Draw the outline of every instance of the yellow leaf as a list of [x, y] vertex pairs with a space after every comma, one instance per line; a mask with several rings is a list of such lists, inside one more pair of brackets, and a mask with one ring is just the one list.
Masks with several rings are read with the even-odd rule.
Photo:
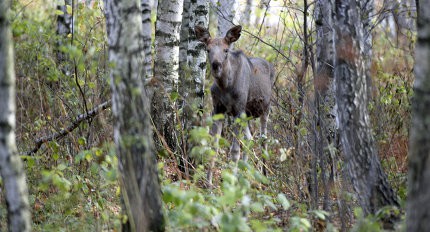
[[72, 7], [70, 5], [66, 5], [66, 8], [67, 14], [71, 15], [72, 13]]

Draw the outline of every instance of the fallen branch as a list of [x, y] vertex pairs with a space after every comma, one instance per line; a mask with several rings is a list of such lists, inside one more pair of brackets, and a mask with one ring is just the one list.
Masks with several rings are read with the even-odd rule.
[[42, 145], [43, 144], [50, 141], [57, 140], [62, 138], [75, 129], [84, 121], [94, 117], [100, 113], [102, 111], [107, 109], [111, 107], [111, 100], [109, 100], [95, 107], [86, 113], [77, 116], [72, 122], [72, 124], [56, 133], [40, 138], [35, 141], [35, 145], [33, 149], [25, 153], [28, 156], [35, 154], [41, 147]]

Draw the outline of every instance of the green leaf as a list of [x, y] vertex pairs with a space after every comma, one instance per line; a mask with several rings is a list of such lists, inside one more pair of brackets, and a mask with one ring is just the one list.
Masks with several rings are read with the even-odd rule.
[[29, 168], [33, 167], [35, 163], [35, 161], [33, 157], [28, 157], [27, 160], [27, 164]]
[[309, 212], [313, 213], [313, 214], [317, 217], [322, 220], [326, 220], [326, 218], [328, 215], [328, 213], [324, 211], [320, 210], [313, 210]]
[[281, 204], [284, 209], [284, 210], [288, 210], [289, 209], [291, 205], [290, 203], [284, 194], [281, 193], [277, 195], [277, 199], [280, 204]]
[[62, 171], [67, 168], [67, 167], [68, 166], [63, 163], [62, 163], [58, 165], [57, 168], [58, 170]]
[[79, 145], [85, 145], [86, 143], [86, 139], [84, 137], [80, 137], [78, 140]]
[[179, 97], [179, 93], [175, 91], [170, 94], [170, 98], [172, 101], [176, 101]]
[[213, 120], [217, 121], [218, 120], [223, 120], [225, 118], [224, 114], [217, 114], [212, 117], [213, 119]]
[[256, 203], [252, 203], [250, 206], [251, 210], [254, 212], [264, 212], [264, 208], [262, 204], [259, 202], [254, 202]]
[[72, 11], [73, 11], [72, 7], [70, 5], [66, 5], [66, 10], [67, 14], [72, 15]]
[[55, 10], [55, 15], [64, 15], [64, 12], [60, 10]]
[[300, 218], [300, 221], [303, 226], [308, 229], [311, 228], [311, 225], [308, 219], [304, 218]]

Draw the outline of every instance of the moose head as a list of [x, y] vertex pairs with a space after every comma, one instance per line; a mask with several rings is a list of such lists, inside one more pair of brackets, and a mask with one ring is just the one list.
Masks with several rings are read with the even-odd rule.
[[208, 30], [205, 28], [198, 26], [195, 27], [195, 32], [197, 40], [203, 42], [206, 46], [210, 63], [212, 70], [213, 76], [219, 80], [222, 76], [223, 70], [225, 70], [225, 65], [227, 65], [227, 62], [232, 43], [238, 40], [241, 34], [242, 27], [240, 25], [232, 28], [226, 33], [225, 37], [212, 38]]

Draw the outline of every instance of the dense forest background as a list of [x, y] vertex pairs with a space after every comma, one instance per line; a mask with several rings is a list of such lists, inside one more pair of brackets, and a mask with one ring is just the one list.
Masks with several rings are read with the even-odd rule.
[[[162, 209], [160, 222], [167, 231], [377, 231], [383, 228], [405, 231], [409, 137], [411, 118], [414, 75], [414, 51], [417, 41], [417, 9], [415, 1], [403, 0], [345, 1], [354, 4], [339, 6], [333, 1], [228, 0], [216, 2], [196, 1], [168, 1], [138, 3], [141, 23], [139, 30], [144, 48], [143, 74], [133, 80], [130, 85], [143, 86], [148, 102], [136, 108], [152, 115], [145, 125], [134, 131], [146, 134], [145, 138], [155, 142], [149, 155], [157, 158], [157, 167], [161, 191]], [[16, 145], [25, 171], [33, 231], [127, 231], [126, 223], [131, 217], [121, 196], [129, 187], [121, 177], [126, 168], [118, 168], [118, 154], [122, 148], [114, 147], [118, 134], [114, 134], [115, 121], [120, 117], [113, 114], [112, 99], [113, 90], [121, 92], [121, 81], [112, 77], [110, 72], [121, 65], [112, 62], [113, 41], [122, 41], [111, 37], [116, 32], [120, 38], [128, 30], [114, 31], [114, 16], [121, 16], [122, 10], [106, 13], [107, 6], [114, 8], [119, 1], [77, 1], [12, 0], [8, 17], [12, 33], [16, 79]], [[203, 46], [195, 53], [185, 50], [191, 46], [201, 46], [192, 36], [194, 26], [199, 24], [209, 28], [213, 36], [221, 36], [234, 25], [242, 25], [242, 36], [233, 46], [249, 56], [263, 58], [274, 64], [276, 72], [267, 137], [259, 137], [259, 121], [244, 117], [235, 120], [217, 115], [213, 116], [209, 89], [213, 81]], [[361, 58], [363, 90], [359, 94], [365, 96], [359, 112], [368, 112], [365, 120], [369, 127], [363, 135], [372, 137], [367, 144], [376, 156], [375, 167], [371, 154], [354, 163], [341, 132], [348, 124], [342, 124], [341, 104], [342, 93], [338, 92], [342, 82], [335, 81], [339, 59], [335, 55], [347, 51], [336, 46], [345, 40], [339, 33], [356, 27], [349, 20], [354, 17], [360, 26], [357, 35]], [[368, 164], [383, 173], [370, 173], [386, 178], [388, 190], [395, 193], [391, 203], [372, 203], [366, 208], [357, 180], [368, 174], [353, 173]], [[249, 121], [254, 140], [239, 139], [243, 150], [249, 155], [248, 162], [239, 161], [235, 175], [228, 154], [233, 134], [230, 127], [225, 127], [218, 144], [210, 133], [210, 128], [217, 119], [243, 126]], [[214, 186], [208, 187], [206, 176], [207, 162], [215, 156]], [[8, 227], [7, 208], [2, 195], [0, 211], [0, 231]], [[262, 156], [267, 159], [268, 175], [261, 174]], [[172, 22], [174, 33], [162, 32], [165, 22]], [[190, 62], [190, 57], [203, 55], [203, 63]], [[359, 154], [367, 154], [366, 147], [358, 143]], [[123, 98], [123, 104], [137, 104], [135, 100]], [[260, 148], [263, 140], [268, 143], [268, 150]], [[179, 39], [169, 43], [169, 37], [176, 34]], [[170, 9], [181, 9], [176, 18]], [[176, 49], [179, 54], [160, 55]], [[201, 22], [193, 21], [197, 17], [207, 17]], [[178, 46], [164, 51], [161, 46]], [[356, 7], [358, 15], [349, 15]], [[354, 92], [354, 88], [345, 87], [346, 91]], [[347, 29], [340, 25], [344, 18]], [[353, 128], [347, 131], [352, 133], [360, 131]], [[143, 175], [143, 179], [157, 177]], [[202, 69], [194, 71], [193, 65]], [[6, 187], [2, 181], [2, 193]]]

